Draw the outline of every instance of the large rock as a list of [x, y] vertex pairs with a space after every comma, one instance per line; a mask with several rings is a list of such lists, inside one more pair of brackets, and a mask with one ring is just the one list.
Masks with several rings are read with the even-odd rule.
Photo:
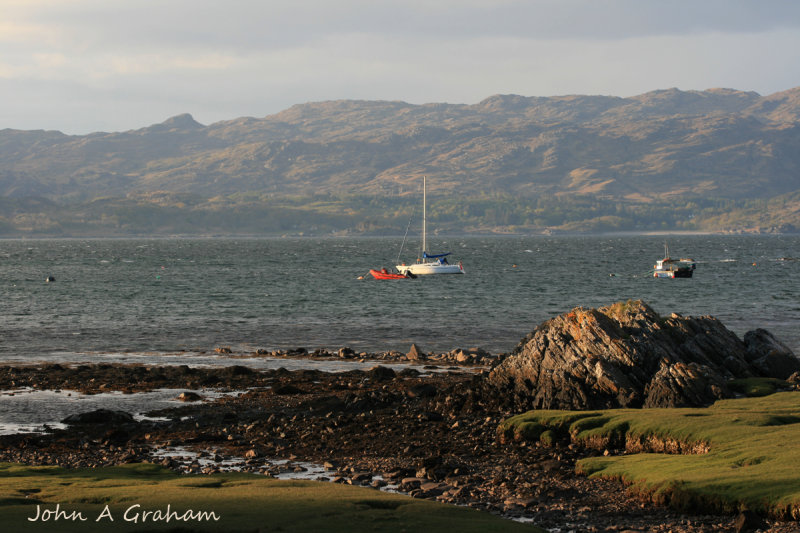
[[727, 397], [730, 395], [723, 377], [708, 366], [691, 363], [687, 364], [679, 362], [678, 363], [663, 365], [646, 386], [645, 391], [644, 407], [677, 407], [705, 405], [714, 399]]
[[101, 408], [93, 411], [75, 414], [69, 416], [62, 420], [62, 423], [71, 425], [94, 424], [111, 425], [128, 423], [134, 421], [132, 415], [123, 411], [104, 409]]
[[411, 347], [409, 351], [406, 356], [408, 360], [412, 361], [416, 361], [421, 360], [426, 358], [426, 356], [414, 342]]
[[495, 404], [512, 410], [537, 409], [588, 409], [624, 407], [700, 406], [709, 404], [718, 399], [733, 396], [725, 383], [733, 378], [785, 374], [800, 363], [791, 351], [764, 331], [747, 344], [713, 317], [685, 317], [675, 314], [663, 318], [642, 301], [630, 301], [596, 309], [577, 308], [543, 323], [519, 343], [513, 352], [477, 384], [482, 403]]
[[785, 380], [796, 372], [800, 371], [800, 361], [789, 348], [767, 331], [761, 328], [747, 332], [744, 337], [744, 341], [749, 359], [762, 375]]

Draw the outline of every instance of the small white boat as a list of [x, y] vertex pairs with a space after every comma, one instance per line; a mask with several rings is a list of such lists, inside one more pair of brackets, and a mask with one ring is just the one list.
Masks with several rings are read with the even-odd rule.
[[406, 263], [396, 264], [396, 270], [402, 274], [409, 273], [413, 275], [459, 274], [465, 273], [461, 262], [454, 264], [449, 263], [447, 256], [451, 255], [449, 252], [434, 254], [428, 253], [427, 249], [426, 190], [426, 178], [423, 176], [423, 193], [422, 246], [421, 255], [415, 263], [407, 265]]
[[674, 259], [670, 258], [667, 244], [665, 243], [665, 258], [657, 261], [653, 271], [655, 278], [691, 278], [696, 267], [696, 263], [693, 259], [689, 258]]

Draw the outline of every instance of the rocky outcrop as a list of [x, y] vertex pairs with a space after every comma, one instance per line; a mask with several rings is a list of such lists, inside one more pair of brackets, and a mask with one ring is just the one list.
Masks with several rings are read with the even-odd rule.
[[790, 349], [771, 335], [767, 330], [759, 329], [747, 332], [744, 337], [744, 342], [746, 346], [748, 359], [759, 371], [764, 376], [786, 380], [796, 372], [800, 371], [800, 361]]
[[542, 323], [478, 384], [484, 403], [494, 403], [509, 409], [591, 409], [621, 407], [663, 407], [702, 406], [733, 395], [726, 384], [730, 379], [760, 376], [786, 378], [800, 368], [800, 362], [789, 349], [764, 330], [747, 333], [744, 342], [714, 317], [684, 317], [678, 314], [663, 318], [642, 301], [630, 301], [596, 309], [578, 308]]

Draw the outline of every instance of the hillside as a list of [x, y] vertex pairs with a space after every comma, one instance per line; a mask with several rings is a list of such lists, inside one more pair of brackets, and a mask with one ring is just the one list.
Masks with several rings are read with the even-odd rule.
[[[336, 101], [302, 104], [265, 118], [241, 118], [202, 126], [187, 113], [139, 130], [72, 136], [52, 131], [0, 130], [0, 234], [104, 234], [196, 232], [251, 233], [400, 231], [419, 198], [421, 176], [428, 175], [433, 214], [447, 231], [590, 231], [664, 229], [725, 230], [783, 230], [800, 225], [800, 88], [766, 96], [729, 89], [698, 91], [660, 90], [628, 98], [601, 96], [526, 97], [510, 95], [492, 96], [475, 105], [425, 104], [373, 101]], [[283, 212], [284, 223], [269, 222], [267, 212]], [[226, 225], [217, 221], [220, 208], [229, 214]]]

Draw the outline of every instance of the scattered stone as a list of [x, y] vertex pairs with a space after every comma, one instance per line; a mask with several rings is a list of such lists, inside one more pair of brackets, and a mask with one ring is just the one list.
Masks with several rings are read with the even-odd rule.
[[189, 391], [185, 391], [178, 395], [177, 400], [184, 402], [195, 402], [203, 400], [202, 396], [194, 392]]

